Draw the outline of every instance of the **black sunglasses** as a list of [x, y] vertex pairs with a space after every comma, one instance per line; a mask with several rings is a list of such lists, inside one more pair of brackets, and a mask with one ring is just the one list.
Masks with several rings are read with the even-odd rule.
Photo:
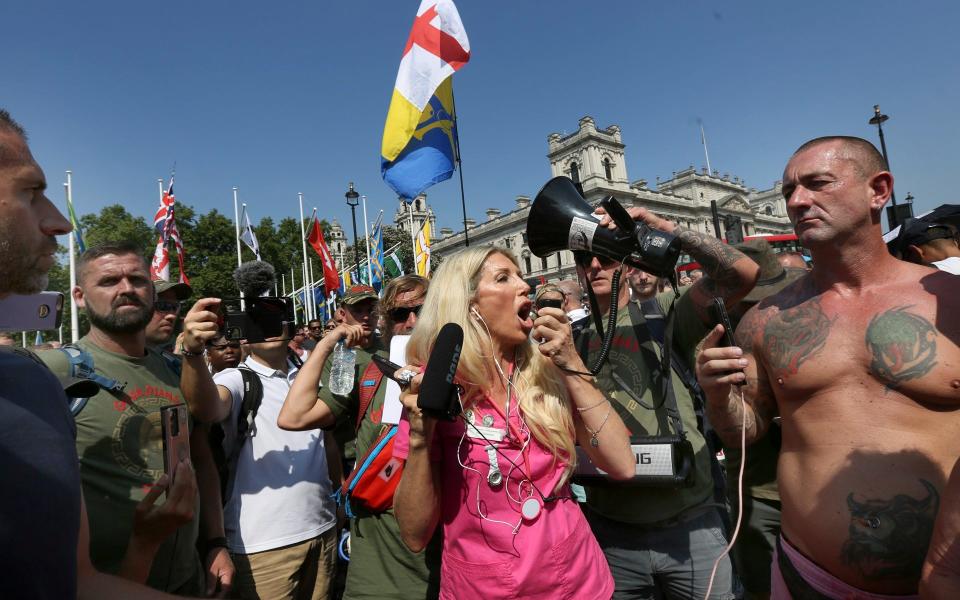
[[620, 264], [619, 261], [600, 255], [596, 255], [585, 252], [574, 252], [574, 256], [576, 264], [583, 268], [587, 268], [591, 264], [594, 257], [597, 259], [602, 269], [606, 269]]
[[177, 301], [156, 300], [154, 304], [155, 312], [170, 313], [179, 313], [181, 308], [181, 303]]
[[401, 323], [406, 321], [411, 313], [412, 313], [418, 316], [423, 305], [422, 304], [412, 307], [398, 307], [390, 310], [388, 313], [392, 321], [396, 323]]

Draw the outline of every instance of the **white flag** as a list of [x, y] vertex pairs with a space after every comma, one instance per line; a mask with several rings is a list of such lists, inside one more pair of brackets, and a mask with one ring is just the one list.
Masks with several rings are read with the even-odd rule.
[[246, 212], [246, 207], [244, 204], [242, 211], [240, 229], [241, 230], [240, 239], [255, 255], [257, 261], [261, 260], [258, 240], [250, 222], [249, 217]]

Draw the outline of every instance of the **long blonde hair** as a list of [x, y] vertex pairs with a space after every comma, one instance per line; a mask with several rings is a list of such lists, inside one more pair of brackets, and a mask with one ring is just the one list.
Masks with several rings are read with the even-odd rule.
[[[510, 252], [492, 246], [469, 248], [445, 260], [431, 279], [430, 287], [414, 331], [407, 345], [407, 360], [415, 364], [426, 364], [440, 328], [447, 323], [457, 323], [464, 330], [464, 342], [457, 373], [458, 380], [466, 389], [465, 406], [474, 403], [478, 391], [489, 392], [493, 381], [499, 377], [492, 339], [482, 323], [470, 315], [470, 310], [482, 273], [482, 267], [490, 256], [500, 253], [520, 269], [516, 259]], [[560, 484], [564, 482], [575, 466], [576, 457], [574, 445], [575, 431], [569, 397], [560, 370], [528, 342], [516, 347], [514, 382], [521, 412], [534, 438], [557, 458], [565, 461], [567, 467]]]

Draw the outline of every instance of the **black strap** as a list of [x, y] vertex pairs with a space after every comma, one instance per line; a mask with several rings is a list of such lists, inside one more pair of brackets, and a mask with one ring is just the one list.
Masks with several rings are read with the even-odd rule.
[[[680, 435], [684, 435], [682, 420], [678, 407], [672, 381], [671, 365], [675, 363], [672, 348], [672, 332], [675, 314], [674, 307], [676, 297], [675, 295], [665, 323], [663, 344], [660, 348], [660, 357], [659, 364], [652, 352], [645, 345], [646, 341], [660, 346], [660, 342], [653, 338], [645, 324], [645, 320], [636, 303], [628, 302], [628, 309], [633, 325], [634, 333], [640, 347], [640, 353], [651, 372], [659, 372], [661, 376], [660, 386], [661, 404], [665, 406], [668, 416], [674, 424], [675, 432]], [[627, 394], [636, 400], [632, 391], [628, 389], [618, 377], [613, 378]]]

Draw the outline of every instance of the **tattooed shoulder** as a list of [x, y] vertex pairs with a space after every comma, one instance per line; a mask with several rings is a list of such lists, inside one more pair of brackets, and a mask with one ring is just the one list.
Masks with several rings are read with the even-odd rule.
[[925, 376], [937, 364], [937, 333], [933, 325], [923, 317], [907, 311], [912, 306], [902, 306], [888, 310], [873, 317], [868, 325], [865, 337], [865, 343], [871, 354], [870, 370], [876, 376], [885, 382], [889, 388], [895, 388], [905, 381]]
[[802, 364], [812, 357], [823, 348], [829, 335], [832, 322], [823, 312], [819, 296], [786, 309], [782, 309], [770, 318], [764, 327], [762, 339], [767, 360], [772, 368], [783, 371], [787, 374], [796, 374]]
[[842, 559], [844, 563], [859, 570], [865, 578], [874, 580], [912, 578], [918, 578], [931, 537], [939, 505], [940, 496], [935, 486], [925, 479], [919, 479], [926, 492], [926, 497], [920, 499], [904, 494], [897, 494], [890, 498], [856, 498], [852, 492], [847, 497], [847, 509], [850, 515], [849, 536], [842, 548]]

